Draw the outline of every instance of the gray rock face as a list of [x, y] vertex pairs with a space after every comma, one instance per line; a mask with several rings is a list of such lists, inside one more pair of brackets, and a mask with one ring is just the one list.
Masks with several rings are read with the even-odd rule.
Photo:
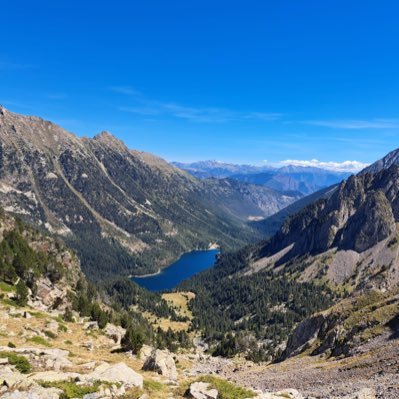
[[152, 355], [148, 357], [143, 366], [143, 370], [150, 371], [154, 371], [163, 376], [171, 380], [177, 380], [177, 372], [175, 362], [173, 358], [169, 352], [156, 349], [150, 354]]
[[125, 363], [121, 362], [116, 364], [110, 365], [105, 363], [97, 367], [94, 371], [89, 374], [84, 376], [85, 380], [94, 382], [95, 381], [101, 381], [108, 382], [112, 384], [116, 383], [120, 383], [127, 387], [136, 387], [143, 388], [143, 377], [130, 368]]
[[363, 174], [352, 176], [338, 187], [330, 198], [320, 200], [308, 206], [287, 221], [276, 235], [259, 250], [259, 257], [269, 257], [285, 248], [292, 246], [291, 250], [278, 262], [283, 263], [297, 257], [309, 254], [313, 255], [325, 252], [332, 248], [362, 252], [366, 251], [396, 232], [396, 224], [399, 220], [399, 167], [394, 165], [387, 170], [383, 170], [375, 175]]
[[116, 326], [108, 322], [106, 326], [103, 330], [103, 332], [117, 344], [120, 344], [122, 339], [126, 332], [126, 329], [123, 328], [119, 326]]
[[189, 394], [191, 398], [198, 399], [217, 399], [218, 395], [218, 391], [216, 389], [212, 389], [210, 388], [210, 384], [202, 382], [196, 382], [190, 385]]
[[321, 330], [325, 324], [327, 319], [321, 314], [310, 318], [306, 319], [298, 325], [293, 334], [289, 338], [286, 348], [282, 356], [281, 360], [299, 354], [312, 344], [318, 337]]
[[[120, 141], [105, 131], [91, 139], [78, 137], [47, 121], [33, 117], [27, 117], [3, 110], [0, 114], [0, 200], [5, 210], [23, 215], [35, 224], [41, 225], [49, 231], [65, 236], [75, 249], [82, 252], [82, 241], [89, 247], [99, 241], [105, 245], [98, 245], [99, 260], [109, 253], [110, 247], [131, 258], [133, 264], [137, 253], [152, 251], [154, 261], [150, 264], [166, 262], [177, 254], [207, 242], [221, 241], [228, 246], [244, 244], [243, 233], [248, 234], [248, 239], [260, 237], [257, 233], [245, 224], [249, 216], [263, 217], [295, 200], [295, 195], [283, 195], [272, 190], [243, 183], [235, 184], [216, 180], [203, 182], [174, 167], [163, 160], [152, 155], [130, 150]], [[114, 265], [96, 269], [94, 276], [122, 267], [116, 261]], [[110, 244], [104, 237], [112, 237], [119, 245]], [[141, 270], [122, 270], [124, 274]]]
[[25, 391], [19, 391], [7, 392], [1, 396], [4, 399], [59, 399], [62, 392], [61, 390], [54, 388], [43, 388], [39, 385], [31, 387]]

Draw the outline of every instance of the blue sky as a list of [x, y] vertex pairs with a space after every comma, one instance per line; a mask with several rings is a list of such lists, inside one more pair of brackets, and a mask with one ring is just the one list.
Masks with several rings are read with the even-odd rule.
[[349, 160], [369, 163], [399, 146], [399, 1], [285, 0], [237, 0], [81, 1], [14, 1], [1, 3], [2, 22], [0, 26], [0, 103], [12, 111], [38, 115], [56, 122], [79, 135], [92, 136], [102, 130], [110, 130], [130, 147], [155, 153], [169, 160], [191, 161], [205, 159], [260, 164], [266, 160], [271, 163], [287, 160], [338, 162]]

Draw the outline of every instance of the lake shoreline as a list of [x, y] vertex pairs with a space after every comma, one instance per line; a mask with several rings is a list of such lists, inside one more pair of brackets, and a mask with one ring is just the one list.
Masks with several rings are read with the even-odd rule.
[[145, 278], [155, 276], [161, 274], [162, 271], [163, 270], [159, 268], [157, 272], [141, 275], [131, 275], [127, 276], [131, 279], [132, 278]]
[[211, 249], [203, 249], [190, 251], [183, 254], [175, 261], [165, 268], [160, 268], [154, 273], [150, 273], [143, 275], [130, 276], [130, 279], [150, 291], [158, 292], [172, 289], [178, 285], [183, 281], [204, 270], [214, 266], [215, 263], [220, 250], [213, 247], [215, 244], [210, 243]]

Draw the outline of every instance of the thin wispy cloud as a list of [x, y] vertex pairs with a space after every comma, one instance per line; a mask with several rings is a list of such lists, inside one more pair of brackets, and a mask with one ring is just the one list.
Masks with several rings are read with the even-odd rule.
[[136, 99], [137, 104], [129, 106], [120, 106], [118, 110], [146, 116], [161, 116], [178, 118], [194, 122], [211, 123], [221, 123], [235, 121], [249, 120], [272, 121], [280, 119], [282, 115], [278, 113], [250, 112], [240, 111], [223, 108], [211, 107], [191, 107], [171, 102], [169, 103], [140, 99]]
[[302, 121], [302, 123], [315, 126], [325, 127], [337, 129], [350, 129], [354, 130], [369, 129], [384, 129], [399, 128], [399, 120], [395, 119], [373, 119], [369, 120], [314, 120]]
[[286, 166], [290, 165], [294, 166], [307, 167], [313, 167], [330, 170], [338, 172], [348, 172], [353, 173], [358, 172], [368, 166], [368, 164], [354, 160], [347, 160], [342, 162], [324, 161], [320, 161], [316, 159], [306, 160], [301, 160], [290, 159], [279, 162], [280, 165]]
[[129, 86], [112, 86], [108, 87], [109, 90], [114, 92], [120, 94], [131, 96], [140, 95], [140, 92], [137, 90]]

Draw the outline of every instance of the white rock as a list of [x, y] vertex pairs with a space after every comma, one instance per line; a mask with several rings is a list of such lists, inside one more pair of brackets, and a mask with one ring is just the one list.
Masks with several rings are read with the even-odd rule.
[[143, 346], [140, 351], [139, 356], [140, 359], [145, 362], [151, 355], [154, 350], [154, 348], [148, 345], [143, 345]]
[[83, 329], [88, 330], [97, 330], [99, 329], [97, 321], [89, 321], [84, 324]]
[[2, 395], [2, 399], [59, 399], [59, 397], [62, 392], [63, 391], [55, 388], [44, 388], [38, 385], [30, 386], [26, 391], [19, 391], [7, 392]]
[[217, 399], [218, 395], [218, 391], [216, 389], [212, 389], [210, 388], [210, 384], [202, 382], [195, 382], [190, 385], [190, 393], [189, 391], [190, 397], [191, 397], [195, 399]]
[[97, 381], [102, 381], [112, 383], [120, 383], [126, 386], [133, 386], [143, 388], [143, 377], [125, 364], [122, 362], [112, 365], [104, 363], [99, 366], [91, 373], [85, 376], [85, 379], [92, 382]]
[[42, 371], [44, 372], [39, 372], [35, 373], [28, 377], [29, 380], [36, 381], [42, 381], [53, 382], [71, 380], [80, 379], [81, 375], [78, 373], [73, 373], [71, 372], [65, 373], [53, 371]]
[[19, 372], [14, 370], [8, 366], [3, 366], [5, 367], [0, 368], [0, 385], [6, 385], [9, 387], [11, 387], [17, 384], [19, 384], [23, 382], [27, 379], [27, 377]]
[[103, 331], [106, 335], [112, 339], [113, 339], [116, 344], [120, 344], [121, 340], [125, 334], [126, 330], [120, 326], [116, 326], [110, 323], [108, 323], [104, 329]]
[[163, 376], [171, 380], [177, 380], [177, 372], [175, 362], [170, 352], [157, 349], [152, 352], [151, 357], [148, 357], [143, 366], [143, 370], [154, 371]]

